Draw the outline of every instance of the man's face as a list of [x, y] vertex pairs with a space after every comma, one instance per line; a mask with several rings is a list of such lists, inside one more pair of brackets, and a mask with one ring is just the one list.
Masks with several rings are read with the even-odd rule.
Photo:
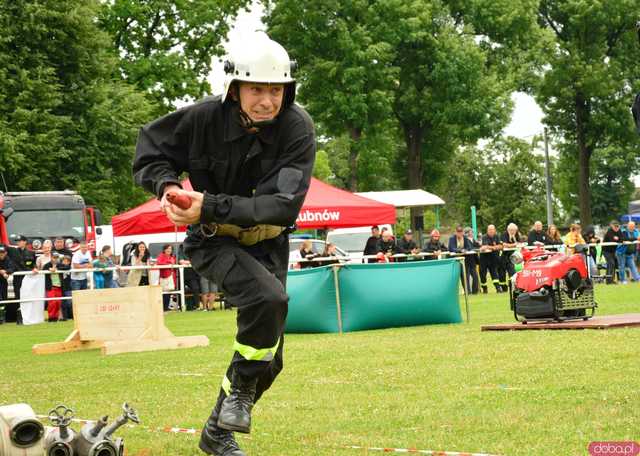
[[535, 222], [534, 226], [534, 230], [537, 232], [541, 232], [543, 228], [543, 226], [541, 222]]
[[390, 240], [391, 239], [391, 235], [389, 231], [385, 231], [382, 236], [383, 240], [386, 242]]
[[1, 253], [0, 251], [0, 260], [4, 260], [6, 258], [7, 254], [7, 252], [6, 251], [2, 251]]
[[255, 83], [241, 82], [239, 85], [239, 92], [241, 107], [244, 112], [249, 116], [252, 121], [257, 122], [269, 121], [276, 117], [282, 104], [284, 95], [284, 84], [277, 84]]
[[405, 235], [404, 235], [406, 240], [408, 241], [412, 240], [413, 236], [412, 233], [405, 233]]
[[56, 250], [60, 250], [64, 248], [64, 240], [60, 239], [56, 239], [54, 243], [54, 246]]
[[85, 243], [81, 243], [80, 246], [80, 250], [83, 254], [87, 252], [87, 244]]
[[25, 240], [19, 240], [17, 243], [17, 244], [20, 249], [24, 249], [26, 247], [27, 243], [27, 241]]
[[372, 236], [375, 237], [379, 237], [380, 231], [379, 233], [379, 229], [372, 229]]
[[496, 232], [496, 230], [495, 226], [491, 225], [490, 225], [487, 230], [487, 234], [490, 236], [494, 236]]
[[620, 227], [618, 224], [614, 224], [610, 226], [612, 227], [612, 228], [615, 232], [619, 231]]
[[629, 221], [627, 226], [629, 231], [634, 231], [635, 229], [635, 222], [631, 221]]
[[464, 231], [462, 230], [456, 230], [455, 235], [456, 233], [456, 237], [460, 239], [461, 237], [462, 239], [464, 235]]

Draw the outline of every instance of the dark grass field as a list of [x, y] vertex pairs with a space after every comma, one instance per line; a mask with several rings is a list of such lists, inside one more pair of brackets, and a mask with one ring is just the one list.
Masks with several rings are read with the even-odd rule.
[[[504, 455], [586, 455], [589, 442], [605, 440], [640, 440], [640, 328], [570, 331], [480, 332], [481, 324], [512, 321], [506, 296], [493, 294], [470, 298], [472, 323], [403, 328], [344, 334], [286, 336], [285, 370], [254, 411], [254, 427], [251, 436], [239, 436], [240, 443], [249, 455], [359, 455], [379, 453], [346, 446], [387, 447], [476, 452]], [[77, 417], [95, 419], [104, 414], [117, 415], [124, 400], [135, 405], [143, 422], [139, 427], [122, 429], [129, 455], [198, 455], [196, 435], [166, 433], [157, 429], [172, 426], [200, 429], [212, 406], [231, 353], [235, 324], [233, 311], [198, 313], [167, 314], [166, 323], [176, 335], [206, 334], [212, 342], [208, 348], [154, 352], [103, 357], [96, 351], [40, 356], [31, 355], [32, 344], [63, 340], [73, 328], [70, 322], [32, 326], [0, 325], [0, 405], [26, 401], [41, 415], [61, 402], [75, 409]], [[640, 313], [640, 284], [597, 287], [598, 314]]]

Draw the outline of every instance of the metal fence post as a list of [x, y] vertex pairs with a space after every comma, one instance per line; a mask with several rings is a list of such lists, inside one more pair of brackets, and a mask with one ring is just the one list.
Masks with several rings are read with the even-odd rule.
[[340, 266], [335, 264], [332, 268], [333, 270], [336, 299], [337, 320], [339, 332], [341, 334], [343, 333], [343, 329], [341, 307], [341, 303], [339, 287], [339, 278], [338, 278]]

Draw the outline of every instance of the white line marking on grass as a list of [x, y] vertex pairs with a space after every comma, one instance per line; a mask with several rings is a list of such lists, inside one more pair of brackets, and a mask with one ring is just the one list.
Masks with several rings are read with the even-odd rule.
[[458, 452], [454, 451], [423, 450], [412, 448], [386, 448], [372, 447], [352, 446], [348, 446], [345, 448], [354, 449], [359, 449], [369, 451], [376, 451], [388, 453], [404, 453], [421, 454], [435, 456], [497, 456], [484, 453]]

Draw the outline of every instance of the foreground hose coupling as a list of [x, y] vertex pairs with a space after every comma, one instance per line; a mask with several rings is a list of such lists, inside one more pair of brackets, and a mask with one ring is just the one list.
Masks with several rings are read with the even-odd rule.
[[73, 410], [63, 405], [60, 405], [50, 411], [48, 417], [54, 429], [48, 433], [45, 439], [45, 452], [46, 456], [74, 456], [74, 441], [76, 438], [76, 433], [69, 426], [74, 416]]
[[70, 427], [74, 417], [74, 411], [64, 405], [60, 405], [50, 411], [48, 417], [53, 428], [47, 428], [46, 434], [44, 427], [37, 418], [32, 408], [26, 404], [18, 404], [0, 407], [0, 456], [124, 456], [124, 439], [112, 436], [117, 430], [128, 422], [139, 423], [139, 419], [136, 411], [126, 403], [122, 406], [123, 414], [109, 425], [107, 415], [96, 422], [89, 422], [83, 426], [80, 432], [76, 432]]
[[75, 442], [76, 456], [124, 456], [124, 440], [120, 438], [113, 439], [113, 433], [128, 422], [140, 423], [136, 411], [126, 403], [122, 406], [123, 414], [115, 421], [110, 425], [108, 425], [108, 417], [104, 416], [95, 423], [88, 423], [83, 426]]
[[26, 404], [16, 404], [0, 407], [0, 455], [7, 456], [43, 456], [43, 439], [45, 431], [43, 426], [38, 420], [32, 408]]

